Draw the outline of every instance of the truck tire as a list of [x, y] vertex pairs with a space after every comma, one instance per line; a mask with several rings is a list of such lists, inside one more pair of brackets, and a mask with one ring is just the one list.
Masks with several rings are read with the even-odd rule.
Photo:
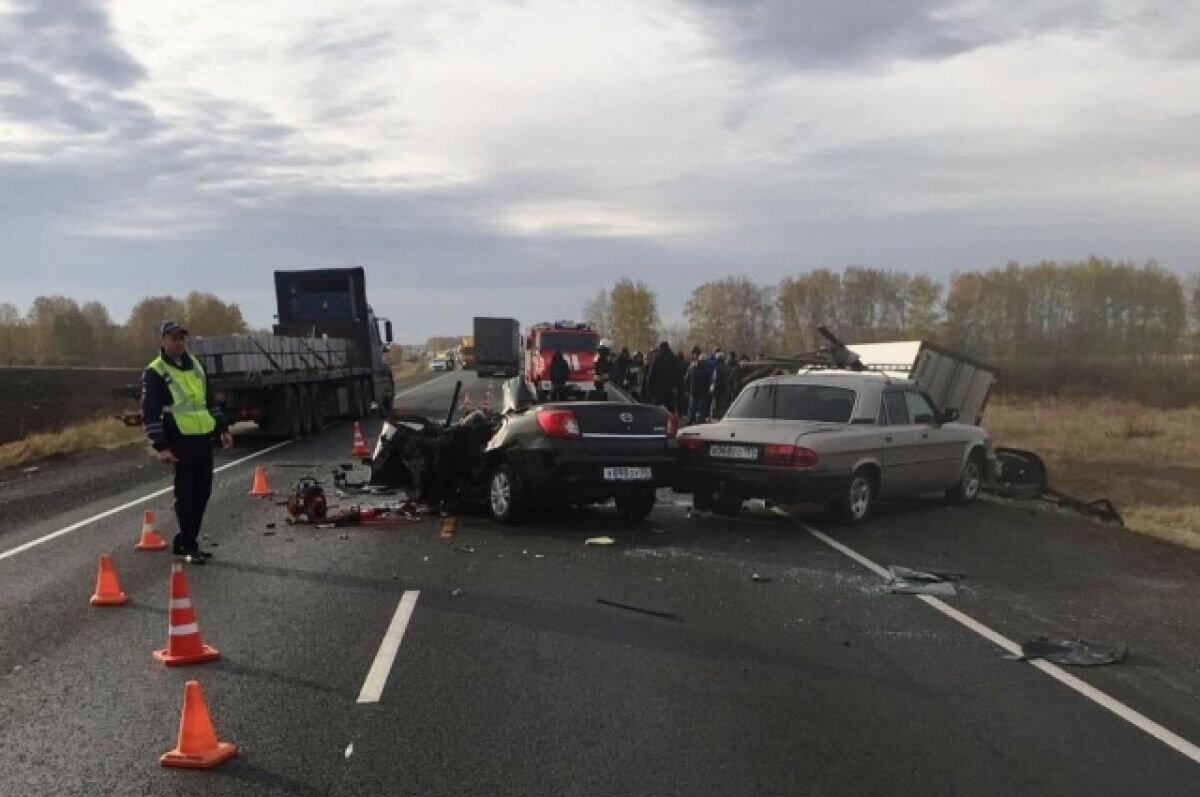
[[282, 408], [283, 416], [281, 426], [289, 436], [296, 437], [304, 436], [304, 425], [302, 415], [303, 409], [298, 390], [294, 388], [285, 388], [283, 392]]
[[312, 401], [310, 392], [306, 388], [302, 387], [297, 390], [297, 418], [300, 431], [300, 436], [307, 436], [313, 431], [312, 418]]
[[651, 513], [656, 501], [656, 491], [652, 486], [617, 493], [614, 497], [617, 510], [624, 521], [634, 523], [642, 521]]
[[385, 421], [391, 419], [395, 398], [391, 388], [384, 393], [383, 400], [379, 402], [378, 409], [378, 416]]

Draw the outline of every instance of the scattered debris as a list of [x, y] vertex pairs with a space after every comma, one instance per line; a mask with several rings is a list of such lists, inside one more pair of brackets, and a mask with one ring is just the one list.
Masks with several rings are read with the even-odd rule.
[[273, 536], [277, 533], [274, 531], [264, 531], [262, 536]]
[[1034, 640], [1021, 643], [1022, 655], [1005, 657], [1012, 660], [1022, 662], [1039, 659], [1062, 665], [1089, 667], [1122, 662], [1127, 654], [1127, 648], [1123, 647], [1117, 648], [1112, 646], [1080, 640], [1062, 640], [1039, 637]]
[[424, 556], [423, 558], [423, 562], [429, 562], [430, 558], [429, 556]]
[[656, 611], [633, 606], [601, 598], [597, 598], [597, 602], [604, 605], [629, 611], [679, 622], [681, 619], [677, 614]]
[[350, 536], [347, 534], [342, 534], [338, 536], [340, 540], [349, 540]]
[[758, 573], [754, 573], [751, 577], [753, 582], [760, 583], [769, 583], [772, 581], [772, 577], [764, 576]]
[[265, 528], [270, 529], [275, 529], [277, 526], [277, 524], [273, 522], [265, 524]]
[[959, 573], [928, 569], [918, 570], [898, 565], [888, 565], [892, 577], [886, 585], [890, 593], [900, 594], [933, 595], [943, 597], [953, 597], [958, 594], [953, 582], [961, 581], [965, 576]]
[[537, 559], [544, 559], [546, 555], [542, 554], [536, 554], [534, 558]]
[[41, 468], [38, 466], [32, 466], [25, 468], [21, 471], [27, 475], [31, 475], [38, 472]]
[[464, 553], [474, 553], [476, 549], [472, 546], [468, 545], [455, 545], [454, 548], [457, 551]]
[[452, 596], [457, 597], [462, 595], [462, 590], [460, 589], [455, 589], [451, 592]]
[[1075, 511], [1085, 516], [1124, 527], [1123, 518], [1110, 500], [1102, 498], [1092, 501], [1085, 501], [1065, 494], [1051, 487], [1049, 483], [1047, 467], [1042, 459], [1034, 452], [1011, 448], [999, 447], [994, 450], [998, 466], [993, 478], [984, 482], [983, 489], [999, 496], [1011, 499], [1040, 500]]
[[616, 540], [610, 536], [599, 536], [586, 539], [584, 545], [605, 546], [615, 545]]
[[345, 759], [348, 761], [353, 754], [354, 750], [354, 745], [352, 741], [345, 750], [344, 755]]

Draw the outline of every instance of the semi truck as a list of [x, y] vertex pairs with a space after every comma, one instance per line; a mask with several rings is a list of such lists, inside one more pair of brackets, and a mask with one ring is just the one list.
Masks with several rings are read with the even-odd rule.
[[512, 318], [474, 317], [474, 347], [475, 369], [480, 376], [516, 376], [520, 373], [521, 361], [521, 343], [519, 322]]
[[[390, 416], [395, 393], [393, 374], [384, 357], [393, 337], [391, 322], [376, 316], [367, 299], [363, 268], [274, 272], [278, 320], [270, 333], [191, 338], [187, 348], [203, 365], [216, 400], [230, 422], [252, 421], [271, 434], [305, 435], [338, 418], [364, 418], [374, 409], [384, 419]], [[136, 412], [125, 415], [126, 423], [141, 423]]]

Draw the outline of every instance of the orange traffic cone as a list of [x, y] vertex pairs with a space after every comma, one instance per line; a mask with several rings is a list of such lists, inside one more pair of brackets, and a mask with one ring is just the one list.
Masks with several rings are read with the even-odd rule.
[[95, 591], [90, 600], [92, 606], [119, 606], [127, 603], [127, 597], [120, 587], [110, 554], [101, 554], [99, 561]]
[[155, 519], [152, 510], [145, 510], [141, 534], [139, 542], [134, 546], [136, 550], [145, 551], [156, 551], [166, 549], [167, 543], [159, 534], [155, 529]]
[[203, 643], [196, 621], [195, 613], [190, 600], [181, 564], [177, 562], [172, 564], [170, 590], [168, 644], [167, 648], [154, 651], [153, 656], [168, 666], [179, 666], [216, 660], [221, 656], [217, 650]]
[[252, 488], [248, 495], [251, 497], [259, 498], [268, 497], [274, 495], [274, 491], [268, 486], [264, 468], [261, 464], [255, 467]]
[[350, 456], [356, 458], [370, 457], [371, 453], [367, 446], [362, 432], [360, 423], [356, 421], [354, 424], [353, 445]]
[[198, 681], [188, 680], [185, 686], [177, 745], [174, 749], [162, 755], [159, 761], [163, 766], [185, 768], [209, 768], [214, 767], [235, 756], [238, 750], [235, 744], [218, 741]]

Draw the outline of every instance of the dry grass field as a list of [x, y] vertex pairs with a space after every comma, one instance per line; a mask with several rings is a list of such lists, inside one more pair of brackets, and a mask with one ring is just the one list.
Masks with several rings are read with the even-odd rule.
[[1088, 500], [1104, 497], [1112, 500], [1132, 529], [1200, 548], [1200, 405], [1181, 409], [1158, 409], [1135, 403], [1104, 399], [1066, 398], [1030, 399], [1008, 396], [990, 403], [984, 421], [995, 445], [1027, 449], [1040, 454], [1048, 465], [1051, 484], [1061, 491]]
[[52, 432], [32, 434], [20, 440], [0, 445], [0, 470], [6, 469], [49, 456], [87, 450], [111, 448], [138, 442], [145, 438], [140, 427], [127, 427], [120, 421], [113, 418], [102, 418]]

